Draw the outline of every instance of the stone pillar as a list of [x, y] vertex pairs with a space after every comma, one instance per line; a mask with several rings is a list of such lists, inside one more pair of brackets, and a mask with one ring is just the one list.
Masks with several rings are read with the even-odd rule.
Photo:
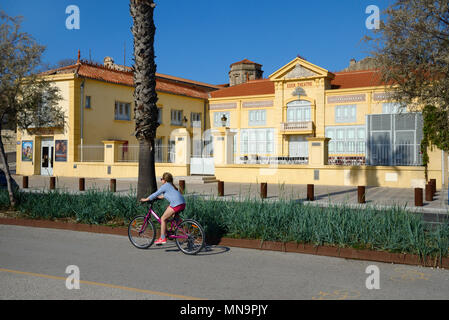
[[104, 163], [107, 164], [113, 164], [118, 161], [121, 160], [121, 150], [120, 146], [127, 142], [126, 141], [116, 140], [108, 140], [106, 141], [101, 141], [104, 145]]
[[191, 153], [190, 133], [188, 132], [186, 128], [180, 128], [172, 132], [171, 137], [175, 142], [175, 164], [184, 164], [186, 165], [190, 163]]
[[234, 137], [236, 133], [231, 131], [229, 128], [220, 128], [212, 131], [213, 138], [214, 162], [215, 165], [232, 164], [234, 163]]
[[310, 137], [306, 139], [309, 141], [309, 165], [318, 166], [328, 165], [328, 143], [330, 140], [330, 138], [320, 137]]

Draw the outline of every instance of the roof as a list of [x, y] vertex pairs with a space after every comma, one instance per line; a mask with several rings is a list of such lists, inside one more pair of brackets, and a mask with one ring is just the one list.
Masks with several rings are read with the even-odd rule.
[[343, 72], [335, 72], [335, 78], [331, 82], [332, 89], [343, 89], [356, 88], [377, 86], [385, 84], [381, 80], [381, 75], [379, 70], [374, 69], [374, 70], [349, 71]]
[[243, 59], [245, 60], [242, 60], [238, 62], [233, 63], [229, 66], [231, 67], [235, 65], [242, 64], [255, 64], [261, 66], [260, 64], [253, 62], [247, 59]]
[[241, 84], [221, 89], [210, 93], [211, 98], [220, 98], [229, 97], [240, 96], [261, 95], [274, 94], [275, 92], [274, 82], [273, 82], [268, 79], [263, 79], [259, 80], [251, 80], [248, 82]]
[[[103, 65], [92, 63], [85, 61], [80, 61], [80, 63], [73, 65], [47, 71], [42, 73], [43, 75], [66, 74], [71, 73], [76, 74], [80, 77], [129, 86], [134, 87], [133, 71], [122, 71], [110, 68]], [[210, 91], [216, 90], [221, 87], [208, 84], [172, 76], [156, 73], [156, 91], [187, 96], [196, 98], [207, 99]]]

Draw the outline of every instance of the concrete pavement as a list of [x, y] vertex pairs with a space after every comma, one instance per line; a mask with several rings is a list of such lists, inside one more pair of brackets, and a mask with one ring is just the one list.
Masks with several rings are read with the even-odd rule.
[[[389, 264], [301, 254], [212, 246], [194, 256], [188, 256], [181, 253], [174, 244], [142, 250], [133, 247], [127, 237], [83, 232], [0, 225], [0, 299], [150, 299], [180, 299], [257, 300], [298, 300], [411, 299], [449, 299], [449, 270]], [[66, 285], [66, 267], [75, 264], [80, 270], [80, 290], [67, 290]], [[380, 289], [368, 289], [366, 285], [369, 274], [367, 266], [378, 266]]]

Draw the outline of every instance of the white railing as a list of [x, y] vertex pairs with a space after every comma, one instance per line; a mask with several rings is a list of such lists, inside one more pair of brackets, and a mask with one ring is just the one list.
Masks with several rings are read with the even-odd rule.
[[299, 122], [287, 122], [281, 123], [281, 131], [309, 131], [313, 130], [313, 122], [311, 121], [303, 121]]

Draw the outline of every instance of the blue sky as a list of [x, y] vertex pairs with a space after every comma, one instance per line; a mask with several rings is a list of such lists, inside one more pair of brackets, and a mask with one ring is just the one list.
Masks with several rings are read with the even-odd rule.
[[[393, 0], [343, 0], [339, 1], [323, 0], [308, 1], [298, 0], [279, 0], [275, 1], [261, 0], [200, 0], [192, 1], [170, 0], [158, 0], [155, 12], [156, 35], [155, 44], [157, 72], [215, 84], [228, 83], [229, 64], [246, 58], [263, 65], [265, 78], [300, 54], [309, 61], [331, 71], [338, 71], [348, 66], [351, 57], [359, 60], [367, 56], [369, 47], [361, 41], [362, 37], [373, 33], [364, 26], [369, 15], [364, 12], [369, 5], [377, 5], [382, 12]], [[128, 0], [42, 0], [38, 1], [20, 0], [1, 0], [0, 9], [12, 16], [23, 15], [22, 30], [32, 34], [39, 43], [47, 47], [43, 60], [51, 65], [64, 58], [76, 58], [78, 48], [83, 58], [88, 59], [90, 50], [92, 59], [101, 62], [105, 56], [112, 56], [116, 63], [123, 64], [126, 44], [126, 65], [132, 65], [133, 41], [131, 31], [132, 22]], [[70, 30], [66, 29], [66, 8], [70, 5], [77, 5], [80, 10], [80, 30]]]

